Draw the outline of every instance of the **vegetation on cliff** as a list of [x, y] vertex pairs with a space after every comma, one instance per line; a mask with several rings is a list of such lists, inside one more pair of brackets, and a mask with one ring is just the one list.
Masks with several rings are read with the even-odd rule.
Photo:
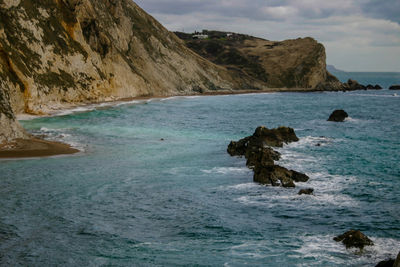
[[214, 63], [225, 67], [243, 77], [248, 77], [265, 85], [270, 88], [301, 88], [318, 89], [323, 90], [326, 85], [329, 84], [329, 89], [340, 89], [341, 83], [326, 70], [326, 56], [324, 46], [311, 38], [301, 38], [279, 42], [266, 40], [248, 35], [226, 32], [204, 30], [200, 33], [196, 33], [190, 34], [186, 33], [176, 32], [177, 36], [184, 40], [187, 46], [200, 55], [208, 59]]
[[280, 87], [294, 88], [299, 87], [314, 89], [332, 78], [326, 72], [324, 47], [311, 38], [273, 42], [245, 35], [231, 34], [220, 32], [204, 32], [212, 38], [200, 40], [192, 40], [194, 35], [180, 34], [185, 42], [169, 31], [130, 0], [5, 0], [0, 3], [0, 116], [1, 122], [0, 143], [14, 138], [27, 136], [15, 120], [15, 114], [21, 113], [38, 114], [46, 114], [55, 109], [63, 108], [79, 104], [113, 100], [138, 96], [156, 96], [179, 95], [225, 90], [269, 90]]

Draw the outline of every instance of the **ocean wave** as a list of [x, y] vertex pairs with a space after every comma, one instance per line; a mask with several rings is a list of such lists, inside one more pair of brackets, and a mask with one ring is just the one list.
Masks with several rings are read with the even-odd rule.
[[297, 142], [293, 142], [289, 144], [286, 146], [285, 147], [290, 149], [291, 148], [303, 147], [308, 146], [314, 146], [318, 145], [318, 144], [322, 146], [329, 145], [340, 140], [328, 137], [322, 136], [317, 137], [315, 136], [304, 136], [306, 137], [301, 137], [299, 141]]
[[261, 186], [259, 184], [252, 182], [249, 183], [245, 183], [229, 186], [223, 186], [223, 189], [232, 190], [246, 190], [258, 188], [257, 189]]
[[349, 207], [358, 207], [358, 202], [349, 196], [342, 194], [327, 194], [316, 192], [315, 195], [297, 195], [298, 190], [294, 190], [282, 189], [288, 191], [285, 193], [272, 193], [270, 192], [262, 194], [256, 195], [248, 195], [237, 198], [234, 200], [247, 206], [257, 206], [271, 208], [276, 208], [277, 206], [294, 207], [298, 208], [303, 207], [308, 209], [319, 210], [324, 209], [328, 206]]
[[232, 173], [239, 174], [246, 174], [251, 173], [251, 170], [246, 167], [214, 167], [214, 168], [207, 170], [202, 170], [203, 173], [212, 174], [228, 174]]
[[58, 129], [54, 129], [43, 127], [41, 127], [40, 130], [31, 132], [35, 135], [38, 135], [43, 136], [44, 139], [49, 141], [53, 141], [60, 142], [70, 145], [70, 146], [83, 152], [85, 152], [87, 148], [88, 147], [84, 145], [79, 141], [81, 140], [77, 140], [77, 137], [69, 133], [68, 134], [69, 129], [62, 128]]
[[172, 96], [170, 97], [161, 98], [160, 100], [162, 102], [172, 100], [182, 98], [182, 96]]
[[371, 97], [375, 97], [392, 98], [398, 97], [400, 96], [395, 93], [391, 94], [381, 94], [377, 95], [373, 94], [356, 94], [352, 93], [354, 94], [349, 94], [349, 96], [354, 96]]
[[[292, 207], [300, 205], [317, 210], [326, 208], [327, 206], [350, 207], [357, 207], [361, 204], [357, 200], [348, 195], [343, 193], [343, 190], [349, 187], [357, 181], [357, 177], [353, 176], [331, 175], [327, 173], [319, 172], [321, 173], [308, 173], [310, 180], [305, 183], [296, 183], [297, 187], [296, 189], [290, 189], [279, 187], [268, 186], [268, 190], [264, 190], [260, 191], [260, 185], [256, 183], [241, 184], [228, 187], [227, 188], [231, 190], [243, 190], [243, 195], [236, 198], [235, 200], [245, 205], [256, 206], [263, 206], [271, 208], [283, 205]], [[298, 195], [298, 190], [304, 188], [314, 188], [314, 195]]]
[[400, 241], [389, 238], [378, 238], [370, 237], [374, 244], [374, 246], [366, 246], [362, 254], [360, 254], [358, 249], [346, 249], [342, 243], [333, 240], [334, 236], [330, 235], [318, 235], [314, 236], [300, 236], [302, 244], [300, 249], [295, 250], [299, 255], [293, 257], [303, 258], [306, 257], [310, 257], [315, 258], [315, 265], [321, 262], [330, 262], [335, 265], [342, 266], [356, 265], [359, 266], [369, 265], [373, 266], [383, 260], [390, 258], [395, 258], [398, 252], [397, 248], [400, 246]]

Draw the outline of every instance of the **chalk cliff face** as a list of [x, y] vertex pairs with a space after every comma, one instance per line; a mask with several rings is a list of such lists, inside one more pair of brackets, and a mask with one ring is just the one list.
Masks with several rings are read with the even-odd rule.
[[55, 108], [74, 103], [92, 102], [139, 96], [186, 94], [196, 91], [216, 90], [222, 88], [239, 88], [240, 84], [232, 78], [228, 71], [200, 57], [185, 47], [184, 43], [130, 0], [0, 0], [0, 114], [2, 123], [0, 142], [16, 136], [8, 135], [20, 127], [13, 123], [15, 113], [44, 114]]

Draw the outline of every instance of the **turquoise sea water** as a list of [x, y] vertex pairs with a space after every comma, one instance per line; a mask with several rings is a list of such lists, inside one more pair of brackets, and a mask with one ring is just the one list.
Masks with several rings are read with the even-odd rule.
[[366, 85], [370, 84], [374, 85], [379, 84], [382, 88], [387, 89], [392, 85], [396, 85], [400, 84], [400, 72], [347, 72], [339, 71], [337, 72], [335, 71], [331, 73], [336, 76], [340, 81], [345, 82], [349, 79], [353, 79], [366, 86]]
[[[129, 103], [112, 107], [100, 107], [90, 111], [24, 121], [23, 125], [32, 132], [49, 134], [49, 138], [70, 143], [84, 150], [79, 155], [49, 158], [0, 161], [0, 265], [13, 266], [244, 266], [373, 266], [381, 260], [396, 256], [400, 249], [400, 98], [391, 90], [327, 93], [282, 93], [195, 97], [181, 97]], [[296, 189], [286, 189], [259, 185], [252, 182], [252, 172], [245, 167], [245, 159], [230, 157], [225, 151], [229, 142], [250, 135], [259, 124], [274, 128], [281, 125], [293, 127], [301, 140], [279, 149], [284, 157], [279, 164], [307, 173], [312, 179], [306, 183], [298, 183]], [[375, 242], [375, 246], [366, 248], [363, 254], [356, 253], [333, 241], [333, 237], [353, 228], [360, 229]], [[326, 122], [330, 113], [337, 108], [344, 108], [351, 117], [343, 123]], [[297, 196], [298, 189], [313, 186], [316, 196]]]

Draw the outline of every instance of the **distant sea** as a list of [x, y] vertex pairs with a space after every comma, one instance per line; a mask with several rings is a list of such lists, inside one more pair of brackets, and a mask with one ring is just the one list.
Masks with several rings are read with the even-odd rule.
[[[48, 158], [0, 161], [0, 266], [280, 266], [375, 266], [379, 261], [396, 257], [400, 247], [400, 97], [390, 90], [311, 93], [278, 93], [193, 97], [176, 97], [120, 103], [110, 106], [93, 106], [65, 112], [59, 116], [21, 121], [31, 133], [46, 134], [50, 139], [69, 143], [83, 151], [78, 155]], [[277, 163], [307, 174], [312, 178], [306, 183], [298, 183], [295, 190], [254, 184], [252, 171], [245, 167], [245, 159], [229, 156], [226, 151], [229, 142], [252, 134], [259, 124], [272, 128], [282, 125], [294, 128], [301, 141], [281, 147], [282, 160]], [[350, 229], [361, 229], [376, 245], [365, 248], [363, 253], [347, 249], [332, 239]], [[391, 74], [344, 73], [341, 79], [353, 78], [365, 83], [386, 85], [398, 82], [398, 76]], [[344, 123], [327, 122], [330, 113], [338, 108], [347, 110], [350, 116]], [[315, 196], [297, 195], [299, 188], [315, 188]]]
[[400, 84], [400, 72], [353, 72], [335, 71], [330, 72], [337, 77], [341, 82], [346, 82], [350, 79], [357, 80], [360, 84], [367, 85], [369, 84], [374, 85], [379, 84], [382, 88], [387, 89], [392, 85], [396, 84]]

